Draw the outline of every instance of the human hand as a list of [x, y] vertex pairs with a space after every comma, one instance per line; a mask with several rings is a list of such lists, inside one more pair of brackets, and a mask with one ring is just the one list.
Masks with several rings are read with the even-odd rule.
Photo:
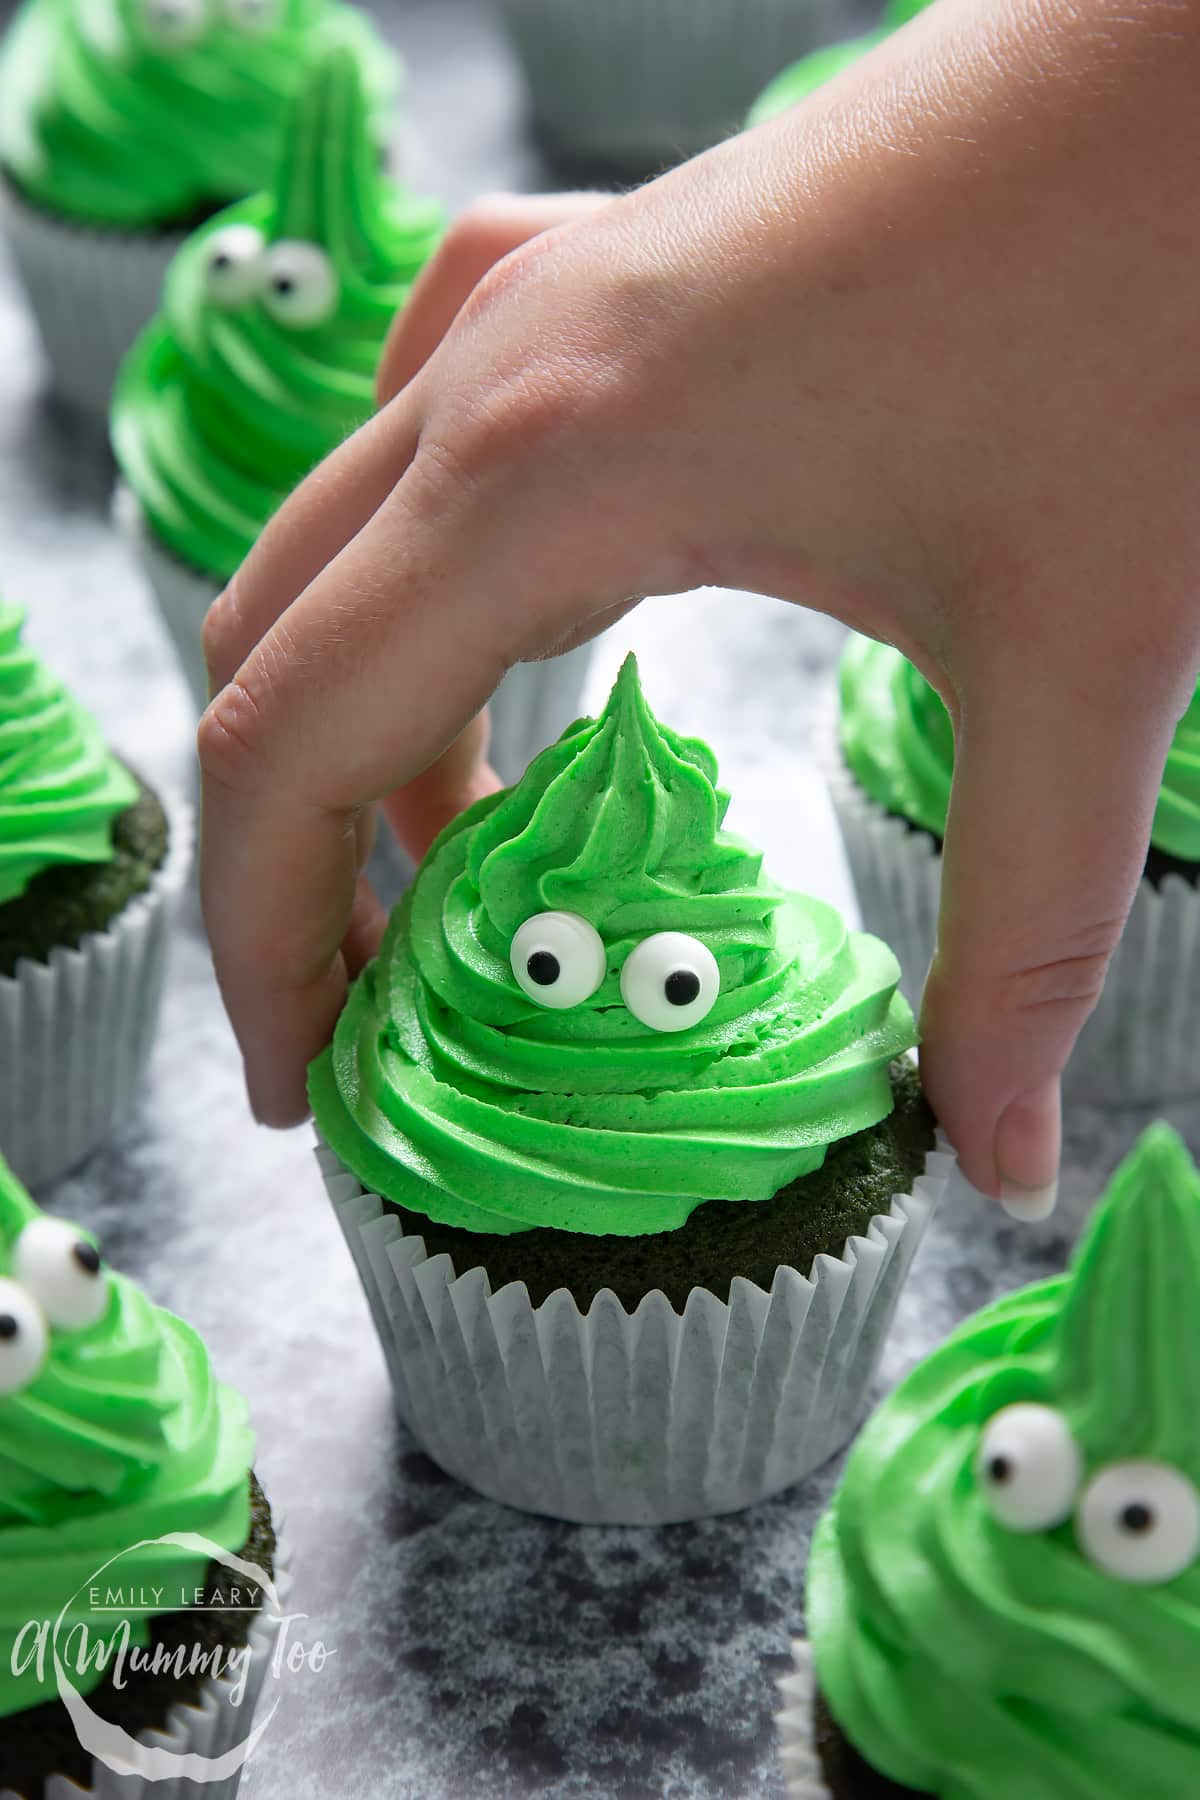
[[1035, 1213], [1058, 1170], [1060, 1070], [1097, 995], [1140, 874], [1166, 748], [1200, 668], [1200, 620], [1192, 594], [1200, 531], [1192, 494], [1200, 414], [1179, 383], [1200, 361], [1191, 107], [1200, 65], [1196, 12], [1170, 0], [967, 0], [935, 7], [802, 107], [628, 196], [478, 210], [454, 232], [397, 324], [383, 366], [383, 410], [297, 490], [210, 616], [206, 639], [216, 696], [199, 729], [204, 785], [203, 896], [218, 975], [240, 1040], [255, 1111], [272, 1124], [304, 1115], [303, 1068], [328, 1037], [348, 979], [377, 941], [380, 913], [360, 878], [378, 802], [413, 850], [488, 784], [479, 711], [509, 665], [591, 636], [639, 595], [708, 583], [756, 589], [828, 611], [901, 647], [944, 694], [958, 741], [939, 944], [923, 1007], [925, 1087], [973, 1182]]

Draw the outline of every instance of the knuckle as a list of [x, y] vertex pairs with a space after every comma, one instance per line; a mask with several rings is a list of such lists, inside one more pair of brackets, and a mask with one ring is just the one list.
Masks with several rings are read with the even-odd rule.
[[259, 781], [266, 754], [264, 710], [249, 684], [236, 678], [222, 688], [203, 714], [197, 730], [196, 748], [202, 773], [206, 778], [234, 791], [243, 790]]
[[222, 592], [208, 609], [202, 624], [202, 646], [207, 668], [214, 679], [223, 684], [224, 672], [231, 672], [229, 666], [236, 654], [235, 645], [237, 632], [238, 610], [234, 587], [231, 582]]
[[1098, 920], [1079, 929], [1057, 955], [1047, 959], [1019, 964], [1009, 974], [1006, 985], [1012, 1011], [1017, 1015], [1044, 1014], [1055, 1011], [1085, 1015], [1093, 1009], [1102, 992], [1109, 963], [1123, 928], [1123, 918]]

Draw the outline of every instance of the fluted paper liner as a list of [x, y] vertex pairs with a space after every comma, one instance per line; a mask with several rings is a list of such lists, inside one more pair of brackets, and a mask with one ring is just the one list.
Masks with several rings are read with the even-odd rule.
[[[251, 1624], [247, 1638], [250, 1658], [240, 1705], [235, 1703], [236, 1683], [226, 1672], [217, 1678], [209, 1677], [193, 1702], [172, 1704], [162, 1725], [137, 1733], [137, 1742], [178, 1755], [195, 1754], [213, 1759], [227, 1753], [247, 1738], [274, 1654], [281, 1618], [262, 1609]], [[208, 1784], [185, 1778], [157, 1780], [135, 1775], [120, 1775], [96, 1761], [86, 1790], [62, 1775], [53, 1776], [45, 1783], [43, 1800], [191, 1800], [202, 1795], [205, 1800], [234, 1800], [241, 1782], [241, 1770]], [[273, 1583], [281, 1608], [290, 1593], [289, 1547], [278, 1524]], [[12, 1789], [0, 1789], [0, 1800], [21, 1800]]]
[[794, 1640], [792, 1646], [793, 1670], [778, 1682], [783, 1705], [776, 1718], [782, 1762], [789, 1800], [833, 1800], [830, 1791], [823, 1778], [821, 1763], [814, 1741], [814, 1720], [815, 1680], [810, 1644], [805, 1640]]
[[168, 820], [167, 853], [144, 893], [134, 896], [102, 932], [87, 933], [77, 948], [55, 948], [47, 962], [20, 960], [13, 975], [0, 977], [0, 1150], [20, 1180], [32, 1189], [44, 1186], [70, 1170], [105, 1139], [135, 1106], [156, 1028], [172, 921], [192, 859], [192, 810], [181, 801], [161, 797]]
[[931, 1153], [910, 1194], [899, 1196], [837, 1255], [818, 1255], [809, 1278], [786, 1266], [778, 1270], [769, 1293], [745, 1278], [733, 1278], [729, 1302], [694, 1288], [681, 1316], [656, 1289], [630, 1315], [610, 1289], [599, 1292], [585, 1314], [564, 1288], [534, 1307], [522, 1282], [493, 1291], [479, 1267], [458, 1275], [448, 1255], [427, 1256], [423, 1238], [405, 1234], [393, 1209], [361, 1186], [320, 1140], [317, 1155], [326, 1186], [363, 1284], [387, 1362], [399, 1414], [438, 1465], [482, 1493], [518, 1508], [584, 1523], [656, 1524], [698, 1518], [742, 1508], [798, 1481], [842, 1447], [860, 1422], [900, 1290], [931, 1212], [945, 1188], [955, 1158], [943, 1147]]
[[[1112, 961], [1100, 1001], [1084, 1027], [1064, 1076], [1064, 1097], [1070, 1102], [1117, 1104], [1162, 1104], [1200, 1094], [1200, 885], [1170, 873], [1158, 886], [1143, 877], [1123, 936]], [[831, 721], [823, 746], [824, 767], [860, 906], [864, 928], [889, 942], [901, 961], [901, 990], [916, 1009], [936, 942], [942, 859], [935, 838], [889, 813], [866, 793], [847, 767]]]
[[596, 156], [642, 172], [699, 151], [741, 128], [749, 108], [769, 81], [795, 59], [853, 29], [855, 19], [842, 0], [503, 0], [502, 10], [528, 82], [537, 120], [557, 145], [583, 156]]
[[156, 309], [165, 273], [185, 234], [179, 231], [134, 232], [102, 230], [55, 215], [26, 201], [10, 184], [0, 179], [0, 207], [5, 235], [39, 329], [57, 393], [104, 421], [120, 361]]
[[[593, 647], [589, 642], [559, 657], [512, 666], [489, 703], [491, 731], [489, 759], [504, 783], [517, 782], [530, 760], [579, 716]], [[202, 647], [203, 618], [221, 590], [221, 583], [186, 564], [158, 540], [130, 486], [119, 481], [113, 500], [116, 522], [135, 553], [162, 614], [198, 713], [207, 705], [208, 682]]]

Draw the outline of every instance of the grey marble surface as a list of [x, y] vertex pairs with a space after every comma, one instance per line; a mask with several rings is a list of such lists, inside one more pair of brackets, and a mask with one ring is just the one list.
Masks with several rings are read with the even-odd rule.
[[[742, 1516], [656, 1531], [567, 1527], [499, 1509], [441, 1475], [392, 1416], [384, 1370], [353, 1270], [319, 1185], [306, 1129], [276, 1136], [254, 1128], [242, 1092], [238, 1057], [219, 1004], [193, 891], [178, 929], [159, 1041], [141, 1109], [118, 1139], [46, 1197], [53, 1210], [96, 1227], [111, 1259], [203, 1331], [222, 1376], [248, 1393], [259, 1432], [259, 1473], [290, 1531], [301, 1637], [334, 1652], [324, 1669], [282, 1684], [279, 1709], [244, 1778], [246, 1799], [474, 1800], [474, 1796], [659, 1796], [691, 1800], [783, 1794], [770, 1721], [790, 1636], [800, 1627], [808, 1533], [837, 1469]], [[0, 268], [0, 585], [30, 606], [30, 634], [101, 715], [114, 743], [161, 784], [190, 783], [191, 718], [163, 631], [107, 516], [111, 471], [103, 443], [43, 403], [33, 331]], [[626, 647], [637, 647], [651, 701], [671, 724], [709, 737], [735, 799], [731, 822], [764, 845], [777, 878], [854, 905], [811, 751], [811, 723], [842, 634], [832, 623], [755, 597], [706, 594], [648, 603], [599, 648], [591, 690], [598, 700]], [[455, 204], [482, 186], [531, 186], [548, 178], [522, 137], [520, 94], [491, 22], [466, 0], [433, 0], [389, 15], [412, 65], [419, 171]], [[1089, 1198], [1143, 1120], [1114, 1112], [1072, 1119], [1063, 1218], [1038, 1239], [959, 1193], [936, 1221], [902, 1305], [880, 1384], [888, 1384], [962, 1315], [1001, 1290], [1062, 1263], [1072, 1211]], [[1174, 1116], [1200, 1150], [1200, 1110]]]

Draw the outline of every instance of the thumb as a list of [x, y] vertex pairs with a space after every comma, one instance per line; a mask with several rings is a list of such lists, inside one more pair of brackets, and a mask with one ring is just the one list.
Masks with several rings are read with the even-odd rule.
[[1170, 739], [1169, 719], [1139, 717], [1126, 694], [1120, 706], [1106, 706], [1071, 677], [1012, 690], [988, 682], [958, 708], [954, 783], [946, 836], [938, 943], [922, 1007], [922, 1071], [927, 1093], [973, 1185], [1000, 1200], [1015, 1218], [1047, 1217], [1055, 1203], [1060, 1152], [1060, 1077], [1082, 1026], [1095, 1006], [1142, 873], [1157, 792]]
[[437, 834], [466, 808], [501, 786], [498, 776], [487, 761], [489, 722], [486, 707], [426, 770], [384, 798], [383, 809], [399, 842], [414, 860], [419, 862]]

